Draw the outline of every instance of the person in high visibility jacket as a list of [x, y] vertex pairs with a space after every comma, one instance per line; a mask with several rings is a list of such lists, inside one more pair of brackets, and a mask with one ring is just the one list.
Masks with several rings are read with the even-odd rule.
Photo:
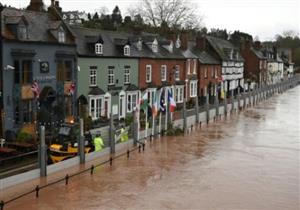
[[103, 139], [102, 141], [101, 134], [97, 134], [95, 138], [94, 139], [94, 144], [95, 150], [96, 152], [102, 150], [104, 146]]
[[121, 142], [124, 142], [128, 140], [128, 134], [123, 125], [121, 128]]

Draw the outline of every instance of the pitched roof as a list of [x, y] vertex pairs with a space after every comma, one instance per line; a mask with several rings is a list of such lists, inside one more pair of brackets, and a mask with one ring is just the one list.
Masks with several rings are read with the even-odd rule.
[[[81, 27], [77, 26], [72, 26], [72, 30], [73, 30], [77, 37], [77, 50], [79, 55], [84, 56], [89, 56], [93, 57], [98, 55], [95, 55], [94, 46], [97, 42], [100, 35], [104, 43], [103, 46], [103, 57], [145, 57], [150, 58], [173, 59], [185, 59], [185, 58], [181, 50], [174, 47], [172, 53], [162, 45], [170, 43], [170, 41], [163, 39], [159, 37], [155, 34], [143, 33], [139, 36], [129, 33], [96, 29], [86, 28]], [[130, 56], [124, 56], [123, 48], [126, 44], [130, 45]], [[155, 39], [158, 39], [158, 52], [152, 52], [152, 44]], [[142, 42], [142, 47], [140, 51], [138, 48], [138, 42], [141, 38]]]
[[251, 50], [258, 58], [263, 59], [267, 59], [266, 55], [265, 57], [262, 51], [260, 50], [256, 50], [258, 49], [251, 48]]
[[[39, 12], [27, 10], [22, 10], [10, 7], [6, 8], [2, 12], [2, 24], [1, 24], [3, 28], [2, 33], [3, 37], [7, 39], [17, 39], [18, 35], [14, 31], [9, 25], [14, 24], [19, 24], [22, 19], [27, 27], [28, 38], [25, 40], [21, 40], [24, 41], [48, 42], [59, 42], [56, 38], [56, 34], [53, 34], [53, 30], [56, 30], [59, 26], [63, 26], [69, 36], [73, 37], [73, 33], [69, 28], [63, 21], [63, 20], [57, 17], [52, 16], [49, 12]], [[72, 42], [68, 44], [73, 44]]]
[[[231, 61], [229, 60], [236, 61], [244, 61], [244, 60], [241, 55], [238, 48], [236, 47], [230, 42], [226, 40], [210, 36], [206, 36], [206, 38], [209, 43], [213, 48], [222, 60], [224, 60]], [[231, 53], [233, 52], [236, 56], [231, 57]]]

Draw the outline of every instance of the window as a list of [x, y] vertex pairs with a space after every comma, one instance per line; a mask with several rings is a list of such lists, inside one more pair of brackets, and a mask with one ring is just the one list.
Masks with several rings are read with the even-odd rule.
[[124, 48], [124, 55], [126, 56], [130, 56], [130, 46], [128, 45], [127, 44]]
[[66, 41], [66, 38], [64, 29], [61, 27], [60, 26], [58, 33], [58, 42], [63, 43], [67, 42]]
[[137, 104], [138, 97], [138, 93], [134, 92], [130, 92], [132, 93], [127, 93], [127, 112], [131, 113], [133, 111]]
[[167, 75], [167, 66], [166, 65], [162, 65], [161, 68], [161, 81], [166, 81]]
[[95, 120], [96, 120], [100, 118], [101, 116], [102, 111], [103, 113], [104, 103], [103, 96], [94, 96], [96, 97], [91, 97], [90, 100], [90, 108], [89, 106], [90, 115], [94, 121]]
[[33, 80], [32, 65], [32, 61], [30, 60], [23, 60], [22, 63], [22, 79], [21, 83], [24, 85], [27, 84], [31, 84]]
[[207, 78], [207, 67], [204, 67], [204, 78]]
[[60, 81], [71, 81], [72, 79], [72, 61], [58, 61], [57, 66], [57, 80]]
[[197, 95], [197, 81], [191, 81], [190, 84], [190, 97], [196, 97]]
[[211, 78], [214, 78], [214, 68], [212, 67], [210, 68], [211, 74]]
[[97, 43], [96, 45], [95, 43], [95, 53], [98, 55], [102, 55], [103, 53], [103, 45], [101, 43]]
[[22, 100], [23, 121], [25, 123], [31, 123], [33, 119], [32, 101], [33, 100], [24, 100], [23, 102]]
[[95, 66], [91, 66], [90, 69], [90, 86], [96, 86], [97, 84], [97, 67]]
[[191, 60], [189, 58], [187, 61], [187, 73], [189, 76], [190, 72], [191, 64]]
[[207, 96], [207, 86], [205, 86], [204, 89], [204, 96]]
[[181, 66], [177, 65], [175, 67], [175, 80], [178, 81], [180, 80], [180, 67]]
[[124, 84], [129, 84], [130, 82], [130, 67], [129, 66], [125, 66], [124, 73]]
[[218, 68], [216, 66], [214, 70], [215, 70], [215, 78], [218, 78]]
[[152, 51], [156, 53], [158, 52], [158, 44], [157, 39], [155, 39], [152, 44]]
[[114, 73], [114, 67], [113, 66], [109, 66], [108, 69], [108, 85], [114, 85], [115, 84]]
[[28, 38], [27, 27], [23, 25], [21, 26], [19, 26], [19, 39], [24, 40], [26, 40]]
[[193, 62], [194, 62], [193, 69], [193, 74], [197, 74], [197, 59], [194, 59]]
[[184, 86], [176, 86], [175, 89], [175, 99], [176, 103], [182, 103], [183, 101], [184, 90]]
[[149, 89], [147, 90], [148, 98], [148, 103], [151, 107], [152, 106], [153, 100], [155, 97], [156, 89]]
[[152, 66], [150, 65], [146, 65], [146, 82], [148, 83], [152, 81]]

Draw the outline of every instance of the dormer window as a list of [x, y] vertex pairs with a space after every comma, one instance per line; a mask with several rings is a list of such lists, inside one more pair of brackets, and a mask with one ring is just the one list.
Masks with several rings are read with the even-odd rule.
[[96, 43], [95, 46], [95, 53], [98, 55], [102, 55], [103, 53], [103, 44], [99, 43]]
[[181, 42], [179, 37], [178, 35], [176, 42], [175, 46], [176, 44], [176, 48], [180, 48], [181, 46]]
[[64, 30], [61, 26], [58, 31], [58, 42], [63, 43], [67, 42], [66, 41], [66, 35]]
[[233, 57], [233, 50], [231, 50], [230, 53], [230, 58], [232, 61]]
[[22, 25], [20, 26], [19, 27], [19, 39], [22, 40], [26, 40], [28, 38], [28, 34], [27, 27], [23, 25]]
[[140, 38], [137, 43], [137, 47], [140, 52], [142, 49], [142, 40]]
[[127, 44], [124, 48], [124, 55], [126, 56], [130, 56], [130, 46], [128, 45]]
[[158, 52], [158, 43], [156, 38], [155, 38], [152, 44], [152, 51], [156, 53]]
[[169, 50], [172, 54], [173, 52], [174, 44], [172, 40], [169, 46]]

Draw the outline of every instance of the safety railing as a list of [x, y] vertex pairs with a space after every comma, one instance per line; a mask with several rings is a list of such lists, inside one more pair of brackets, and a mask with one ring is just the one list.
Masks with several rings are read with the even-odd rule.
[[4, 210], [4, 207], [9, 204], [13, 202], [31, 194], [35, 193], [35, 197], [38, 198], [40, 193], [40, 190], [42, 190], [46, 188], [65, 181], [65, 185], [68, 185], [70, 179], [77, 176], [85, 173], [90, 172], [90, 176], [94, 174], [94, 170], [98, 167], [108, 164], [111, 166], [113, 165], [113, 161], [122, 157], [125, 156], [129, 159], [131, 153], [138, 150], [139, 154], [140, 153], [145, 150], [145, 143], [137, 140], [138, 146], [134, 146], [132, 149], [128, 149], [126, 152], [119, 154], [115, 156], [111, 156], [108, 160], [101, 162], [97, 164], [93, 164], [88, 168], [72, 174], [67, 174], [63, 177], [49, 183], [42, 186], [36, 185], [33, 189], [23, 193], [10, 199], [6, 201], [1, 200], [0, 205], [0, 210]]

